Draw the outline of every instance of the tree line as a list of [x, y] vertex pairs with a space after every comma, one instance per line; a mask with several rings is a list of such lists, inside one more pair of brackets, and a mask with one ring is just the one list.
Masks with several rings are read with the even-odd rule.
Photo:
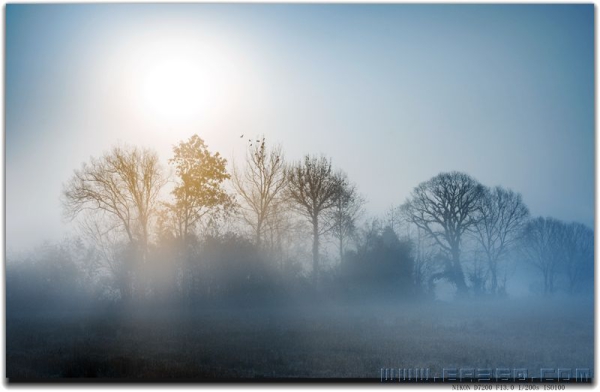
[[[60, 287], [83, 291], [92, 297], [125, 302], [136, 300], [159, 301], [166, 298], [192, 304], [202, 301], [248, 298], [270, 300], [308, 291], [352, 298], [384, 295], [393, 298], [433, 297], [437, 281], [451, 282], [459, 296], [480, 295], [495, 297], [506, 295], [506, 283], [520, 262], [536, 269], [543, 285], [541, 291], [548, 295], [560, 289], [573, 294], [593, 286], [594, 230], [578, 223], [566, 223], [552, 218], [532, 217], [520, 194], [502, 187], [486, 187], [464, 172], [442, 173], [416, 186], [404, 204], [391, 208], [385, 218], [367, 218], [364, 198], [345, 172], [335, 168], [326, 156], [308, 155], [298, 162], [287, 162], [281, 146], [270, 146], [263, 137], [248, 146], [243, 166], [234, 162], [229, 171], [227, 159], [210, 149], [197, 134], [175, 145], [168, 164], [174, 174], [168, 176], [155, 151], [133, 146], [116, 146], [101, 156], [84, 163], [64, 185], [61, 200], [65, 218], [78, 226], [78, 238], [34, 252], [25, 263], [17, 263], [7, 271], [7, 287], [17, 287], [28, 279], [24, 265], [37, 265], [39, 286], [60, 293]], [[32, 295], [14, 290], [7, 296], [14, 298]]]

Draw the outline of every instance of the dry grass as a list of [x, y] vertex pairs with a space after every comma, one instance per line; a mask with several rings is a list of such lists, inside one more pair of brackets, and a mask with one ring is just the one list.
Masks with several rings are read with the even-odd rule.
[[171, 310], [102, 312], [7, 316], [7, 377], [12, 380], [62, 378], [192, 379], [199, 381], [213, 379], [316, 378], [379, 378], [380, 368], [430, 368], [432, 376], [441, 374], [442, 368], [460, 367], [475, 368], [527, 368], [537, 376], [540, 368], [562, 368], [593, 367], [593, 306], [575, 306], [567, 300], [542, 303], [524, 303], [513, 300], [498, 303], [480, 302], [403, 304], [277, 308], [268, 309], [175, 311]]

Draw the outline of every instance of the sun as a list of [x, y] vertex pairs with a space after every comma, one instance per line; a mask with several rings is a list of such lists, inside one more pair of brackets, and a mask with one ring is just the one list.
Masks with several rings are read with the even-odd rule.
[[125, 79], [125, 85], [119, 87], [125, 92], [137, 118], [162, 129], [175, 127], [186, 128], [192, 127], [222, 118], [237, 100], [242, 82], [237, 56], [223, 44], [195, 38], [191, 35], [173, 34], [166, 34], [161, 35], [143, 36], [132, 42], [126, 56], [128, 60], [123, 66], [123, 75], [128, 75]]
[[211, 83], [210, 72], [200, 65], [190, 59], [169, 57], [163, 60], [150, 64], [145, 68], [141, 77], [140, 96], [144, 111], [157, 117], [157, 119], [177, 122], [190, 120], [203, 110], [207, 110], [211, 105], [211, 98], [216, 99], [218, 92], [215, 85]]

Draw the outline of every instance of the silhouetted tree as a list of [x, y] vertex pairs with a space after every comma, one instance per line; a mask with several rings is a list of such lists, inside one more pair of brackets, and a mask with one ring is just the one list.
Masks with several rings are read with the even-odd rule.
[[414, 287], [412, 279], [413, 260], [411, 256], [411, 245], [409, 240], [401, 241], [389, 225], [383, 228], [378, 221], [374, 220], [366, 224], [357, 241], [357, 250], [348, 252], [347, 256], [340, 266], [342, 282], [347, 292], [354, 298], [364, 298], [373, 294], [377, 299], [396, 299], [400, 296], [406, 297], [414, 294]]
[[115, 224], [112, 228], [122, 228], [126, 234], [130, 244], [135, 245], [140, 248], [143, 259], [147, 257], [151, 222], [156, 212], [159, 192], [165, 183], [161, 170], [157, 154], [153, 151], [134, 147], [123, 147], [117, 146], [100, 158], [91, 158], [90, 163], [83, 163], [81, 170], [76, 170], [71, 180], [65, 185], [62, 198], [65, 214], [68, 218], [73, 219], [83, 211], [91, 211], [95, 214], [110, 218]]
[[122, 233], [112, 227], [112, 222], [103, 220], [96, 219], [92, 216], [84, 216], [79, 223], [79, 231], [86, 240], [91, 243], [95, 251], [97, 258], [94, 268], [96, 276], [103, 281], [105, 286], [105, 291], [118, 290], [122, 299], [127, 299], [131, 297], [132, 291], [131, 283], [135, 273], [134, 264], [131, 257], [126, 257], [127, 250], [132, 251], [132, 245], [122, 239]]
[[402, 208], [407, 220], [420, 228], [435, 241], [437, 245], [449, 254], [445, 276], [456, 285], [459, 294], [466, 295], [467, 289], [464, 273], [461, 263], [461, 240], [466, 231], [472, 228], [477, 222], [476, 213], [479, 201], [483, 194], [483, 186], [467, 174], [456, 172], [440, 174], [427, 181], [420, 184], [414, 189], [410, 197], [404, 204]]
[[434, 293], [428, 292], [428, 287], [425, 285], [428, 279], [438, 266], [436, 262], [437, 251], [432, 239], [427, 236], [421, 228], [416, 227], [407, 238], [413, 243], [413, 280], [417, 293], [424, 295], [424, 294], [433, 295]]
[[572, 223], [565, 226], [563, 235], [565, 252], [564, 253], [564, 262], [568, 283], [568, 289], [570, 293], [574, 293], [588, 282], [593, 282], [594, 250], [594, 231], [581, 223]]
[[385, 222], [399, 237], [408, 239], [412, 245], [413, 270], [412, 274], [415, 291], [418, 295], [425, 296], [434, 297], [434, 291], [429, 291], [429, 288], [435, 289], [433, 283], [428, 286], [429, 279], [433, 274], [444, 273], [439, 271], [445, 266], [440, 263], [441, 258], [437, 257], [440, 251], [436, 246], [435, 241], [420, 228], [416, 226], [406, 219], [402, 205], [398, 206], [391, 205], [385, 213]]
[[345, 174], [339, 174], [340, 186], [339, 193], [332, 208], [328, 212], [328, 218], [331, 223], [331, 232], [338, 242], [340, 261], [343, 261], [344, 251], [347, 238], [355, 233], [356, 227], [356, 221], [362, 213], [365, 200], [359, 195], [355, 185], [350, 183]]
[[31, 253], [16, 260], [12, 259], [6, 266], [6, 300], [7, 312], [12, 312], [37, 310], [50, 311], [48, 310], [81, 309], [90, 304], [93, 292], [93, 277], [89, 275], [88, 269], [93, 262], [94, 255], [79, 240], [66, 240], [56, 244], [45, 244], [34, 249]]
[[565, 232], [563, 223], [553, 218], [547, 218], [540, 217], [531, 220], [526, 224], [521, 238], [521, 244], [520, 249], [526, 261], [535, 267], [541, 272], [544, 282], [544, 294], [550, 294], [554, 292], [554, 287], [555, 278], [561, 262], [564, 258], [564, 236]]
[[274, 294], [277, 288], [277, 284], [273, 270], [269, 269], [267, 264], [256, 245], [247, 239], [232, 233], [229, 233], [215, 237], [209, 236], [203, 239], [202, 252], [199, 257], [205, 267], [204, 274], [202, 278], [202, 288], [198, 287], [197, 291], [203, 290], [212, 299], [231, 301], [246, 304], [256, 303], [257, 301], [264, 302], [275, 298]]
[[319, 269], [319, 240], [321, 235], [329, 229], [322, 221], [325, 217], [325, 212], [334, 207], [340, 193], [341, 185], [340, 177], [335, 175], [332, 171], [331, 162], [323, 156], [319, 158], [306, 155], [304, 160], [295, 164], [290, 168], [288, 176], [289, 184], [288, 190], [289, 196], [297, 207], [298, 211], [306, 217], [312, 225], [313, 237], [313, 276], [315, 283], [318, 283]]
[[472, 258], [469, 258], [463, 251], [463, 264], [466, 264], [466, 273], [471, 283], [471, 288], [475, 296], [480, 296], [485, 294], [486, 284], [489, 278], [490, 273], [485, 257], [482, 257], [482, 252], [477, 248], [472, 254]]
[[491, 281], [490, 293], [496, 296], [498, 289], [498, 265], [507, 255], [518, 240], [529, 214], [528, 210], [522, 200], [521, 195], [509, 190], [499, 187], [486, 189], [481, 198], [477, 211], [479, 215], [473, 230], [475, 237], [482, 249], [486, 259]]
[[391, 205], [388, 209], [385, 214], [385, 221], [398, 236], [401, 231], [403, 220], [402, 210], [399, 206]]
[[280, 146], [267, 149], [264, 136], [260, 143], [250, 146], [246, 156], [246, 167], [241, 170], [233, 166], [232, 184], [242, 200], [242, 215], [245, 222], [251, 226], [254, 232], [255, 243], [260, 248], [266, 227], [271, 220], [273, 225], [277, 219], [276, 213], [280, 211], [278, 205], [283, 202], [285, 188], [287, 184], [287, 178], [283, 154]]

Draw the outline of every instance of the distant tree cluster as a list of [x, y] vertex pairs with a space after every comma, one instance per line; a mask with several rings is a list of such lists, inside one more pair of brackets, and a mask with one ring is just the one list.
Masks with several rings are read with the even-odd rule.
[[[572, 294], [581, 289], [593, 287], [593, 274], [588, 274], [594, 265], [593, 230], [579, 223], [568, 224], [552, 218], [530, 218], [530, 214], [520, 195], [511, 190], [500, 187], [488, 188], [466, 174], [458, 171], [440, 174], [416, 187], [411, 196], [399, 209], [405, 220], [417, 230], [417, 244], [415, 277], [417, 286], [422, 287], [426, 268], [425, 264], [429, 264], [429, 291], [436, 280], [445, 279], [454, 284], [459, 295], [465, 296], [470, 292], [479, 295], [506, 296], [506, 283], [516, 263], [525, 263], [536, 268], [543, 277], [543, 292], [548, 295], [555, 291], [555, 280], [562, 274], [563, 288]], [[470, 270], [465, 275], [465, 263]], [[467, 277], [471, 284], [467, 285]]]
[[545, 294], [551, 294], [557, 289], [557, 279], [566, 278], [565, 286], [570, 293], [574, 293], [584, 288], [593, 289], [594, 265], [594, 234], [591, 229], [579, 223], [565, 223], [553, 218], [544, 218], [540, 217], [526, 222], [520, 249], [525, 260], [537, 268], [543, 277], [543, 290]]
[[520, 194], [501, 187], [488, 188], [467, 174], [458, 172], [441, 173], [415, 187], [408, 199], [381, 219], [365, 217], [365, 200], [345, 172], [335, 168], [326, 156], [307, 155], [298, 162], [287, 162], [281, 146], [270, 146], [264, 137], [249, 145], [243, 165], [233, 164], [229, 172], [226, 158], [210, 151], [198, 134], [175, 145], [169, 163], [175, 175], [168, 175], [154, 151], [130, 146], [117, 146], [102, 156], [84, 163], [64, 186], [62, 197], [65, 218], [78, 224], [79, 238], [37, 250], [35, 255], [7, 267], [8, 304], [33, 304], [64, 296], [116, 302], [145, 301], [153, 303], [172, 302], [189, 305], [216, 302], [274, 302], [308, 292], [327, 293], [349, 299], [432, 297], [438, 281], [444, 280], [455, 286], [458, 296], [506, 296], [506, 284], [517, 266], [528, 265], [540, 272], [543, 293], [550, 294], [558, 290], [575, 293], [593, 288], [594, 230], [578, 223], [565, 223], [552, 218], [532, 218]]

